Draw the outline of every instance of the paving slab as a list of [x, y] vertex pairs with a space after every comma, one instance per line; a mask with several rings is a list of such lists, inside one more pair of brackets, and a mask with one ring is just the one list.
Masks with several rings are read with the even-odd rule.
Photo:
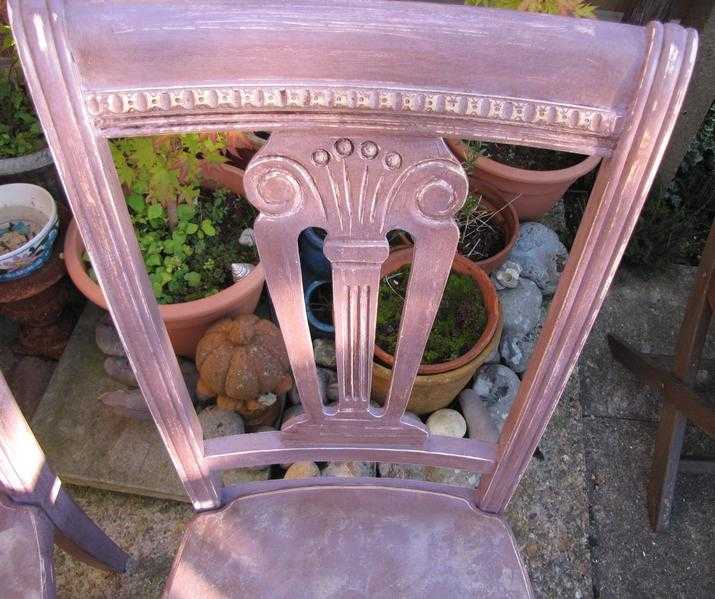
[[[655, 424], [650, 422], [608, 418], [590, 417], [584, 419], [588, 473], [589, 500], [591, 505], [591, 534], [593, 579], [597, 597], [608, 598], [635, 597], [652, 597], [702, 599], [715, 597], [715, 486], [711, 475], [681, 473], [678, 478], [670, 528], [665, 533], [654, 533], [649, 524], [646, 505], [646, 486], [655, 434]], [[703, 441], [702, 437], [691, 433], [691, 442], [698, 445]]]
[[533, 458], [507, 511], [507, 516], [516, 537], [521, 553], [525, 560], [536, 596], [546, 598], [579, 598], [592, 597], [591, 559], [588, 538], [588, 498], [585, 480], [585, 458], [579, 392], [579, 373], [575, 370], [540, 443], [538, 457]]
[[[620, 268], [579, 360], [584, 415], [604, 416], [656, 420], [660, 398], [640, 383], [619, 364], [612, 357], [607, 346], [606, 335], [612, 333], [642, 352], [671, 355], [693, 283], [696, 268], [674, 265], [657, 272], [644, 272]], [[715, 358], [715, 329], [711, 328], [703, 355], [707, 358]]]
[[[78, 322], [71, 338], [32, 420], [31, 425], [53, 468], [66, 483], [182, 501], [189, 501], [152, 420], [139, 420], [119, 415], [97, 399], [105, 392], [127, 388], [106, 376], [103, 367], [105, 357], [97, 348], [94, 339], [95, 325], [102, 312], [92, 304], [88, 304]], [[267, 470], [248, 470], [226, 472], [232, 483], [267, 478]]]

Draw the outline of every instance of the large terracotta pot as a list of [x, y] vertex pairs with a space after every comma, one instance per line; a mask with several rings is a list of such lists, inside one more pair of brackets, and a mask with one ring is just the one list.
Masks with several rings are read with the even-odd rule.
[[[417, 414], [427, 414], [449, 405], [490, 355], [499, 342], [502, 328], [501, 308], [496, 290], [488, 275], [472, 261], [460, 255], [455, 255], [452, 271], [470, 276], [477, 284], [482, 294], [487, 315], [487, 321], [484, 332], [471, 349], [457, 359], [442, 363], [420, 366], [407, 409]], [[380, 363], [375, 363], [373, 369], [372, 399], [380, 404], [384, 403], [391, 380], [394, 357], [375, 345], [375, 356]], [[382, 270], [382, 277], [398, 270], [412, 261], [412, 248], [393, 251], [384, 264]]]
[[[599, 156], [591, 156], [573, 166], [564, 169], [540, 171], [512, 167], [480, 155], [473, 163], [469, 174], [470, 182], [477, 189], [493, 197], [497, 196], [513, 205], [520, 220], [535, 220], [549, 212], [574, 182], [595, 168], [601, 160]], [[465, 143], [457, 139], [446, 139], [447, 144], [457, 158], [462, 162], [466, 161], [467, 155]]]
[[[247, 277], [214, 295], [198, 300], [176, 304], [159, 305], [159, 310], [176, 354], [193, 359], [198, 341], [211, 324], [224, 317], [253, 313], [259, 301], [265, 280], [263, 268], [260, 263]], [[67, 231], [64, 247], [64, 257], [68, 273], [74, 284], [90, 301], [103, 308], [107, 309], [107, 303], [100, 287], [88, 275], [83, 261], [84, 245], [76, 225], [73, 219]], [[242, 170], [224, 165], [211, 165], [208, 169], [202, 168], [204, 175], [208, 176], [242, 196]]]

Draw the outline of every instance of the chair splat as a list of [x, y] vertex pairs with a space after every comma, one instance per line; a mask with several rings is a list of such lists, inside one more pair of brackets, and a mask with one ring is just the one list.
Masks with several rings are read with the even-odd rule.
[[[427, 432], [419, 420], [403, 416], [458, 242], [458, 230], [452, 218], [465, 201], [468, 186], [465, 173], [440, 138], [366, 133], [355, 130], [315, 132], [276, 132], [247, 168], [245, 182], [248, 198], [262, 212], [255, 225], [256, 241], [265, 267], [268, 284], [282, 329], [291, 333], [285, 339], [304, 410], [285, 429], [287, 434], [349, 443], [368, 438], [412, 443], [425, 441]], [[332, 265], [339, 394], [337, 406], [326, 407], [318, 391], [317, 376], [304, 306], [296, 238], [308, 226], [326, 229], [325, 254]], [[385, 409], [370, 407], [372, 368], [381, 267], [390, 250], [385, 236], [393, 229], [407, 230], [415, 240], [416, 250], [399, 337], [393, 381]]]

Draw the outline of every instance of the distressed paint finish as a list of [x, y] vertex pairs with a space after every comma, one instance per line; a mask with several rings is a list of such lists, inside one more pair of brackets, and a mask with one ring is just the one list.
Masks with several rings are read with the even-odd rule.
[[[20, 593], [12, 594], [14, 580], [19, 588], [27, 584], [26, 592], [30, 593], [36, 588], [41, 588], [43, 597], [54, 597], [54, 581], [52, 575], [53, 540], [76, 557], [96, 566], [117, 571], [124, 571], [129, 557], [91, 520], [64, 489], [62, 483], [50, 468], [42, 451], [20, 410], [1, 372], [0, 375], [0, 519], [2, 532], [3, 564], [1, 568], [3, 596], [25, 596]], [[45, 572], [39, 585], [35, 579], [39, 571]], [[25, 538], [28, 530], [36, 531], [31, 538]], [[14, 524], [24, 533], [12, 532]]]
[[[110, 5], [72, 0], [10, 0], [11, 19], [28, 82], [74, 212], [149, 408], [196, 509], [218, 507], [223, 497], [213, 475], [220, 469], [301, 456], [379, 459], [467, 465], [484, 475], [475, 500], [484, 511], [503, 511], [552, 413], [611, 281], [668, 140], [690, 76], [696, 44], [695, 33], [675, 25], [652, 24], [647, 28], [521, 13], [415, 3], [302, 0], [294, 2], [172, 1], [119, 0]], [[153, 300], [106, 143], [106, 137], [232, 128], [273, 130], [275, 135], [247, 170], [248, 195], [263, 213], [256, 225], [263, 262], [283, 275], [267, 274], [306, 409], [288, 431], [204, 441]], [[438, 138], [447, 134], [604, 155], [598, 180], [518, 399], [497, 445], [433, 438], [402, 415], [409, 390], [456, 239], [450, 216], [463, 200], [463, 175]], [[376, 268], [385, 255], [384, 231], [401, 222], [417, 231], [417, 277], [410, 284], [412, 302], [401, 337], [395, 381], [384, 412], [369, 408], [366, 358], [372, 345]], [[319, 395], [300, 295], [295, 239], [301, 227], [323, 224], [329, 233], [327, 248], [335, 273], [341, 372], [338, 410], [328, 411]], [[374, 142], [384, 158], [391, 150], [400, 156], [399, 170], [428, 162], [431, 185], [416, 179], [405, 184], [417, 196], [396, 202], [383, 223], [360, 221], [361, 168], [369, 163], [370, 184], [385, 169], [361, 154], [365, 143]], [[386, 186], [376, 203], [383, 208], [390, 193]]]

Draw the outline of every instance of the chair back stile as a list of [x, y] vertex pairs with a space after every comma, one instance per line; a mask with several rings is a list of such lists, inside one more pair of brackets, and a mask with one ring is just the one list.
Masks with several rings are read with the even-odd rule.
[[[111, 6], [74, 0], [10, 0], [10, 17], [26, 77], [76, 219], [142, 391], [175, 466], [196, 509], [214, 508], [223, 502], [216, 474], [221, 469], [294, 461], [355, 459], [422, 463], [463, 468], [485, 473], [474, 498], [484, 511], [501, 512], [510, 499], [557, 402], [606, 293], [667, 143], [691, 73], [697, 42], [695, 33], [672, 24], [641, 27], [498, 10], [399, 2], [331, 0], [263, 1], [117, 0]], [[249, 164], [245, 178], [247, 197], [260, 212], [255, 224], [256, 240], [304, 410], [279, 431], [204, 440], [146, 276], [107, 143], [111, 137], [234, 129], [272, 131], [271, 138]], [[444, 144], [444, 135], [516, 143], [604, 157], [594, 191], [515, 404], [498, 443], [430, 436], [420, 421], [404, 415], [410, 394], [459, 239], [454, 217], [467, 195], [467, 176]], [[307, 226], [326, 229], [325, 253], [332, 265], [339, 399], [329, 406], [321, 396], [304, 307], [297, 238]], [[415, 248], [390, 389], [384, 409], [370, 406], [370, 389], [380, 270], [389, 250], [385, 235], [392, 229], [405, 229], [415, 238]]]

